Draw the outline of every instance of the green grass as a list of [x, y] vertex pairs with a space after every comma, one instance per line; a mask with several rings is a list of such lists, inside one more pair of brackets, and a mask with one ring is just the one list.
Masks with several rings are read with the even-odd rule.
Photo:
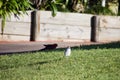
[[0, 58], [0, 80], [120, 80], [120, 51], [119, 47], [113, 48], [100, 48], [97, 46], [99, 48], [95, 49], [96, 48], [91, 49], [87, 49], [88, 47], [84, 46], [86, 47], [76, 48], [72, 48], [72, 53], [70, 57], [64, 57], [64, 49], [53, 50], [49, 51], [36, 52], [24, 54], [19, 54], [5, 55], [1, 55]]

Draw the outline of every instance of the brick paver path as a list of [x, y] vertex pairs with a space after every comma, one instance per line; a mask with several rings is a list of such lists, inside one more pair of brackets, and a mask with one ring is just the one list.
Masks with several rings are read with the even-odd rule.
[[72, 46], [70, 47], [85, 45], [96, 44], [100, 44], [103, 42], [99, 43], [85, 42], [84, 43], [80, 42], [53, 42], [55, 41], [51, 42], [42, 42], [44, 41], [40, 42], [4, 42], [0, 41], [0, 54], [8, 54], [13, 53], [26, 52], [35, 51], [39, 51], [45, 48], [44, 44], [45, 45], [48, 45], [57, 44], [57, 47], [55, 48], [66, 48], [68, 46]]

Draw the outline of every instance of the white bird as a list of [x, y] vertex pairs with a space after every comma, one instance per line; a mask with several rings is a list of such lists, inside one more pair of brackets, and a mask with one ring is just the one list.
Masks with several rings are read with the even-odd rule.
[[71, 52], [71, 50], [70, 46], [68, 46], [65, 51], [64, 54], [66, 56], [70, 56]]

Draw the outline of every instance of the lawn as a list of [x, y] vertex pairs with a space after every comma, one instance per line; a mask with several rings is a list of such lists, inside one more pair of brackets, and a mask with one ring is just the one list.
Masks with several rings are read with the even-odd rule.
[[103, 45], [101, 48], [101, 45], [95, 46], [90, 46], [76, 47], [72, 48], [72, 53], [70, 57], [64, 57], [64, 49], [51, 50], [47, 51], [32, 52], [28, 53], [20, 54], [2, 55], [0, 55], [0, 80], [120, 80], [120, 43], [116, 45], [108, 45], [103, 47]]

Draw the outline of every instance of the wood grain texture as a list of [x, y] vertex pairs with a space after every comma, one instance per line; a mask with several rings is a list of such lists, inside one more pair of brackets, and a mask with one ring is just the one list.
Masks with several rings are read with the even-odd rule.
[[30, 34], [30, 23], [26, 23], [22, 22], [23, 23], [17, 22], [6, 22], [4, 30], [4, 34], [15, 35], [19, 35], [23, 36], [21, 35], [25, 36], [29, 36]]
[[43, 12], [45, 11], [41, 11], [40, 14], [41, 18], [40, 16], [41, 22], [42, 23], [46, 24], [45, 23], [49, 24], [53, 24], [68, 25], [73, 25], [77, 26], [75, 25], [80, 26], [84, 26], [89, 27], [90, 25], [92, 15], [87, 14], [73, 13], [64, 13], [58, 12], [56, 16], [54, 17], [51, 16], [51, 12], [49, 11]]
[[99, 26], [98, 30], [99, 34], [98, 32], [98, 40], [101, 41], [120, 41], [120, 17], [116, 16], [98, 16], [99, 20], [99, 23], [98, 28]]
[[16, 35], [4, 34], [5, 35], [0, 35], [0, 41], [29, 41], [30, 37], [28, 36], [22, 36], [24, 35], [20, 36], [22, 35]]
[[89, 40], [90, 40], [90, 27], [78, 26], [63, 25], [58, 25], [48, 24], [45, 24], [41, 25], [40, 37], [38, 37], [41, 38], [41, 37], [44, 38], [48, 39], [49, 38], [54, 38], [58, 40], [61, 39], [59, 40], [70, 39], [75, 40], [73, 39], [80, 40], [86, 40], [84, 39]]
[[101, 28], [101, 31], [99, 31], [99, 36], [98, 37], [99, 39], [97, 40], [102, 41], [120, 41], [120, 29], [116, 29], [108, 28]]
[[120, 17], [116, 16], [98, 16], [100, 20], [100, 24], [99, 22], [100, 26], [99, 27], [112, 28], [120, 29]]

